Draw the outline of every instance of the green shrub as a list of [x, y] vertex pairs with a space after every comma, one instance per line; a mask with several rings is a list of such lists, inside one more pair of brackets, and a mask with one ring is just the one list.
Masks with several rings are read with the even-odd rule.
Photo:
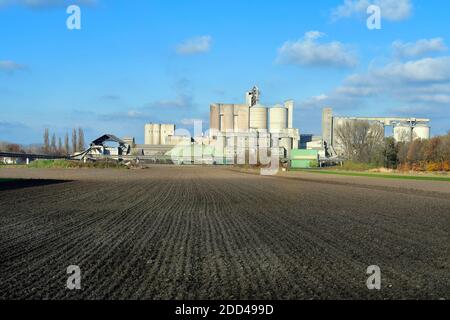
[[310, 160], [309, 166], [312, 168], [317, 168], [319, 167], [319, 163], [318, 160], [312, 160], [311, 162]]

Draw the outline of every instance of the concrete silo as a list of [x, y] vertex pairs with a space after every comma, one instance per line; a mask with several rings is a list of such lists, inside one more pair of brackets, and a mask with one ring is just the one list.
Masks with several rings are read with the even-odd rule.
[[267, 108], [263, 106], [258, 104], [250, 108], [250, 129], [263, 130], [267, 130], [268, 126], [267, 125], [267, 119], [268, 117], [267, 112]]
[[145, 143], [146, 145], [150, 145], [153, 144], [153, 124], [146, 124], [145, 127]]
[[249, 126], [249, 108], [247, 105], [243, 104], [236, 104], [234, 107], [235, 116], [235, 120], [234, 131], [237, 132], [248, 132]]
[[223, 132], [233, 132], [234, 130], [234, 105], [232, 104], [224, 104], [220, 106], [220, 114], [221, 118], [220, 129]]
[[153, 131], [152, 129], [153, 135], [153, 140], [152, 144], [155, 145], [160, 145], [161, 143], [161, 125], [159, 124], [153, 124]]
[[210, 134], [215, 137], [220, 130], [220, 106], [216, 104], [212, 104], [210, 107]]
[[394, 134], [394, 138], [396, 142], [409, 142], [411, 141], [412, 133], [412, 128], [410, 124], [406, 123], [398, 123], [394, 128], [393, 132]]
[[413, 130], [413, 139], [415, 140], [420, 139], [425, 140], [429, 140], [431, 136], [431, 131], [430, 126], [429, 126], [425, 124], [418, 124], [420, 125], [416, 125]]
[[288, 109], [280, 105], [278, 105], [268, 110], [270, 111], [269, 112], [269, 122], [270, 124], [269, 129], [271, 133], [279, 133], [284, 130], [287, 129], [288, 125]]

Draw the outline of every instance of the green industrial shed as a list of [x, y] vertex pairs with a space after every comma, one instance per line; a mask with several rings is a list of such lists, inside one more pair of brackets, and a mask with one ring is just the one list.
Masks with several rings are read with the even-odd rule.
[[319, 155], [317, 150], [309, 150], [293, 149], [291, 152], [290, 163], [290, 167], [294, 169], [306, 168], [317, 167], [318, 165]]

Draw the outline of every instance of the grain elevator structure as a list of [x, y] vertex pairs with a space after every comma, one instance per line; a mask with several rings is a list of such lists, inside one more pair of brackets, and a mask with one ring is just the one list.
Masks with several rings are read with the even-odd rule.
[[286, 101], [283, 105], [279, 104], [271, 107], [266, 107], [260, 103], [260, 90], [256, 86], [245, 94], [245, 103], [241, 104], [233, 104], [215, 103], [210, 106], [210, 129], [209, 136], [212, 141], [217, 141], [224, 144], [225, 148], [229, 147], [233, 148], [239, 152], [239, 148], [244, 149], [259, 149], [280, 148], [280, 152], [287, 156], [293, 148], [297, 148], [299, 137], [299, 130], [293, 127], [294, 101], [290, 100]]

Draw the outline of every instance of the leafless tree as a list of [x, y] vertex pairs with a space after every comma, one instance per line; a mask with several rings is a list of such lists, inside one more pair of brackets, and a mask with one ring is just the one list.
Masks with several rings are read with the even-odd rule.
[[371, 123], [366, 121], [348, 120], [336, 128], [336, 136], [338, 144], [340, 147], [344, 156], [349, 160], [368, 163], [378, 162], [382, 156], [384, 137], [384, 127], [378, 123]]
[[49, 135], [49, 130], [47, 127], [44, 132], [44, 144], [43, 148], [44, 153], [48, 153], [50, 148]]
[[82, 128], [80, 127], [78, 130], [78, 151], [80, 151], [80, 152], [85, 150], [85, 145], [84, 132]]
[[57, 150], [56, 141], [56, 136], [57, 135], [53, 134], [51, 140], [51, 152], [52, 154], [56, 154]]
[[72, 134], [72, 152], [74, 153], [78, 152], [77, 134], [77, 133], [76, 129], [73, 129]]
[[61, 137], [58, 137], [58, 155], [63, 155], [64, 153], [62, 142], [62, 141]]
[[69, 138], [69, 134], [66, 132], [64, 140], [64, 151], [66, 155], [70, 154]]

